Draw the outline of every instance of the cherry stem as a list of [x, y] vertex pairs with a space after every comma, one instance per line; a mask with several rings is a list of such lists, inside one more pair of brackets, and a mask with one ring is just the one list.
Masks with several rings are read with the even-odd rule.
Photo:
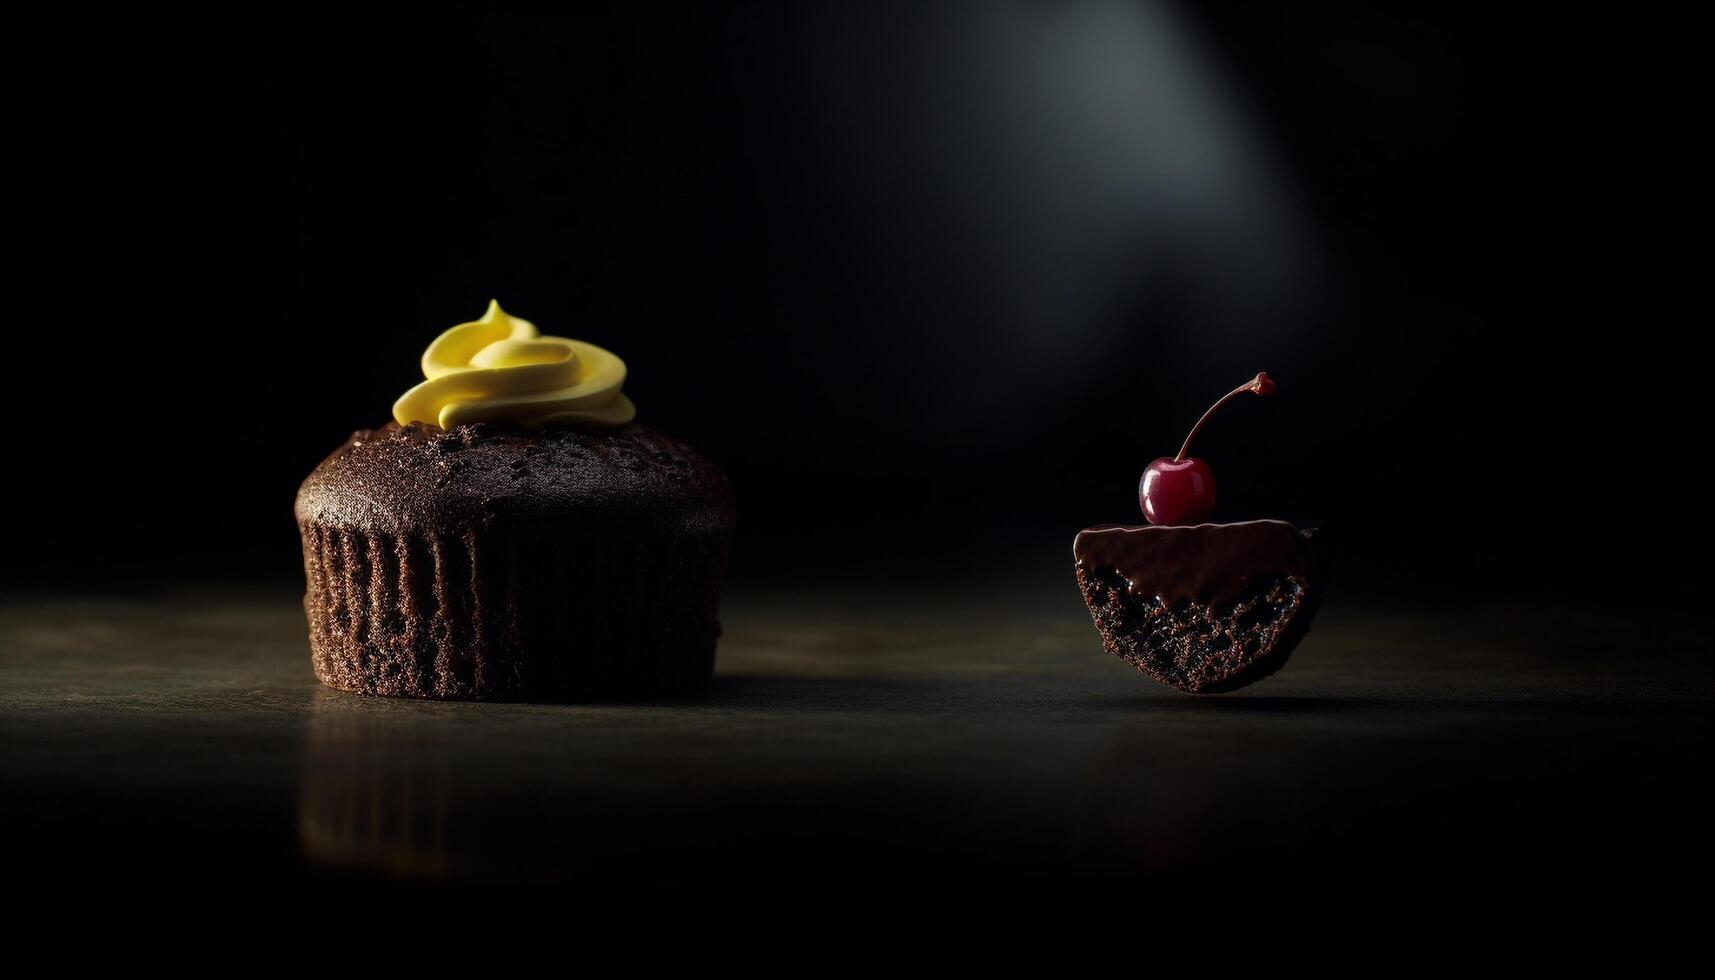
[[1208, 409], [1192, 428], [1173, 461], [1176, 463], [1183, 462], [1193, 440], [1201, 428], [1214, 412], [1233, 398], [1244, 393], [1251, 392], [1261, 395], [1271, 394], [1275, 388], [1274, 382], [1268, 376], [1266, 372], [1259, 372], [1254, 378], [1223, 396]]

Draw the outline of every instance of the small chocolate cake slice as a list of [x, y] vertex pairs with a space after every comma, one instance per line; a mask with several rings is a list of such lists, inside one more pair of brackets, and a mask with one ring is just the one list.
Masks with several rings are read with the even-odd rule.
[[1077, 583], [1107, 650], [1160, 682], [1188, 693], [1220, 693], [1245, 686], [1278, 671], [1307, 630], [1319, 600], [1321, 583], [1312, 530], [1302, 531], [1282, 521], [1262, 520], [1238, 523], [1182, 526], [1096, 526], [1078, 533], [1074, 543]]

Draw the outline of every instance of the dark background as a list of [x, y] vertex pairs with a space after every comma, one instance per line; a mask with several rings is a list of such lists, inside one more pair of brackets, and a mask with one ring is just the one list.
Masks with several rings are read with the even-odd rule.
[[640, 421], [688, 440], [731, 472], [741, 505], [735, 584], [981, 582], [1021, 570], [1070, 583], [1069, 538], [1085, 524], [1136, 520], [1135, 481], [1149, 459], [1172, 452], [1209, 401], [1264, 368], [1281, 393], [1230, 405], [1197, 443], [1221, 481], [1219, 517], [1321, 520], [1341, 531], [1347, 588], [1476, 593], [1686, 584], [1660, 557], [1699, 550], [1697, 461], [1702, 371], [1687, 334], [1704, 315], [1675, 296], [1697, 277], [1683, 140], [1694, 128], [1664, 23], [1530, 16], [1501, 5], [1012, 4], [595, 8], [568, 19], [331, 17], [56, 26], [39, 32], [14, 115], [23, 242], [12, 364], [14, 491], [22, 491], [5, 574], [13, 588], [136, 589], [180, 583], [289, 581], [301, 571], [290, 505], [298, 481], [352, 430], [384, 422], [429, 339], [497, 299], [547, 332], [596, 341], [626, 358]]
[[[1392, 936], [1411, 900], [1505, 901], [1507, 914], [1570, 902], [1635, 952], [1684, 930], [1658, 906], [1710, 868], [1707, 611], [1706, 446], [1707, 31], [1640, 7], [1515, 9], [1503, 4], [1109, 2], [593, 7], [569, 18], [92, 14], [9, 22], [7, 195], [12, 303], [4, 366], [7, 531], [0, 543], [0, 827], [22, 895], [100, 894], [212, 879], [222, 895], [366, 884], [395, 893], [469, 859], [476, 880], [568, 880], [596, 898], [701, 878], [734, 908], [732, 882], [789, 881], [778, 895], [900, 896], [899, 880], [931, 879], [938, 917], [960, 883], [992, 901], [1009, 884], [1062, 902], [1113, 891], [1130, 917], [1152, 898], [1201, 911], [1194, 885], [1260, 908], [1387, 908]], [[597, 706], [415, 704], [323, 690], [306, 671], [294, 489], [352, 430], [382, 423], [437, 332], [480, 314], [491, 296], [549, 331], [602, 343], [626, 358], [642, 422], [686, 439], [729, 470], [741, 520], [716, 681], [697, 699]], [[1232, 404], [1197, 443], [1222, 484], [1218, 517], [1320, 520], [1337, 533], [1336, 590], [1288, 670], [1234, 697], [1183, 698], [1107, 661], [1075, 596], [1068, 544], [1086, 524], [1136, 519], [1135, 480], [1214, 399], [1261, 368], [1279, 379], [1279, 395]], [[1651, 919], [1650, 942], [1630, 941], [1626, 912]], [[1255, 902], [1269, 882], [1298, 902]]]

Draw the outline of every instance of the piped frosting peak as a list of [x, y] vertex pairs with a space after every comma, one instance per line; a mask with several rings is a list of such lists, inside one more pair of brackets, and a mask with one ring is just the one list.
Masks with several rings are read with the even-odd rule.
[[506, 422], [530, 428], [565, 426], [612, 429], [633, 420], [636, 407], [621, 391], [627, 373], [625, 363], [610, 351], [582, 341], [541, 334], [533, 323], [506, 313], [495, 300], [480, 319], [456, 325], [439, 335], [425, 350], [421, 364], [426, 380], [407, 391], [394, 405], [393, 416], [402, 425], [415, 421], [436, 424], [443, 428], [474, 422]]

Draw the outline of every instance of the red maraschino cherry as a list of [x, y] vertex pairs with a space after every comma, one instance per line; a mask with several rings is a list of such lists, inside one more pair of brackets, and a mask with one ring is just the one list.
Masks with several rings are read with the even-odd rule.
[[1259, 372], [1253, 379], [1221, 397], [1194, 425], [1176, 456], [1170, 459], [1164, 457], [1154, 460], [1145, 470], [1139, 485], [1139, 501], [1146, 519], [1155, 525], [1178, 525], [1201, 523], [1212, 513], [1215, 501], [1215, 483], [1211, 468], [1203, 460], [1186, 457], [1193, 438], [1213, 413], [1228, 401], [1243, 393], [1271, 394], [1276, 386], [1265, 372]]

